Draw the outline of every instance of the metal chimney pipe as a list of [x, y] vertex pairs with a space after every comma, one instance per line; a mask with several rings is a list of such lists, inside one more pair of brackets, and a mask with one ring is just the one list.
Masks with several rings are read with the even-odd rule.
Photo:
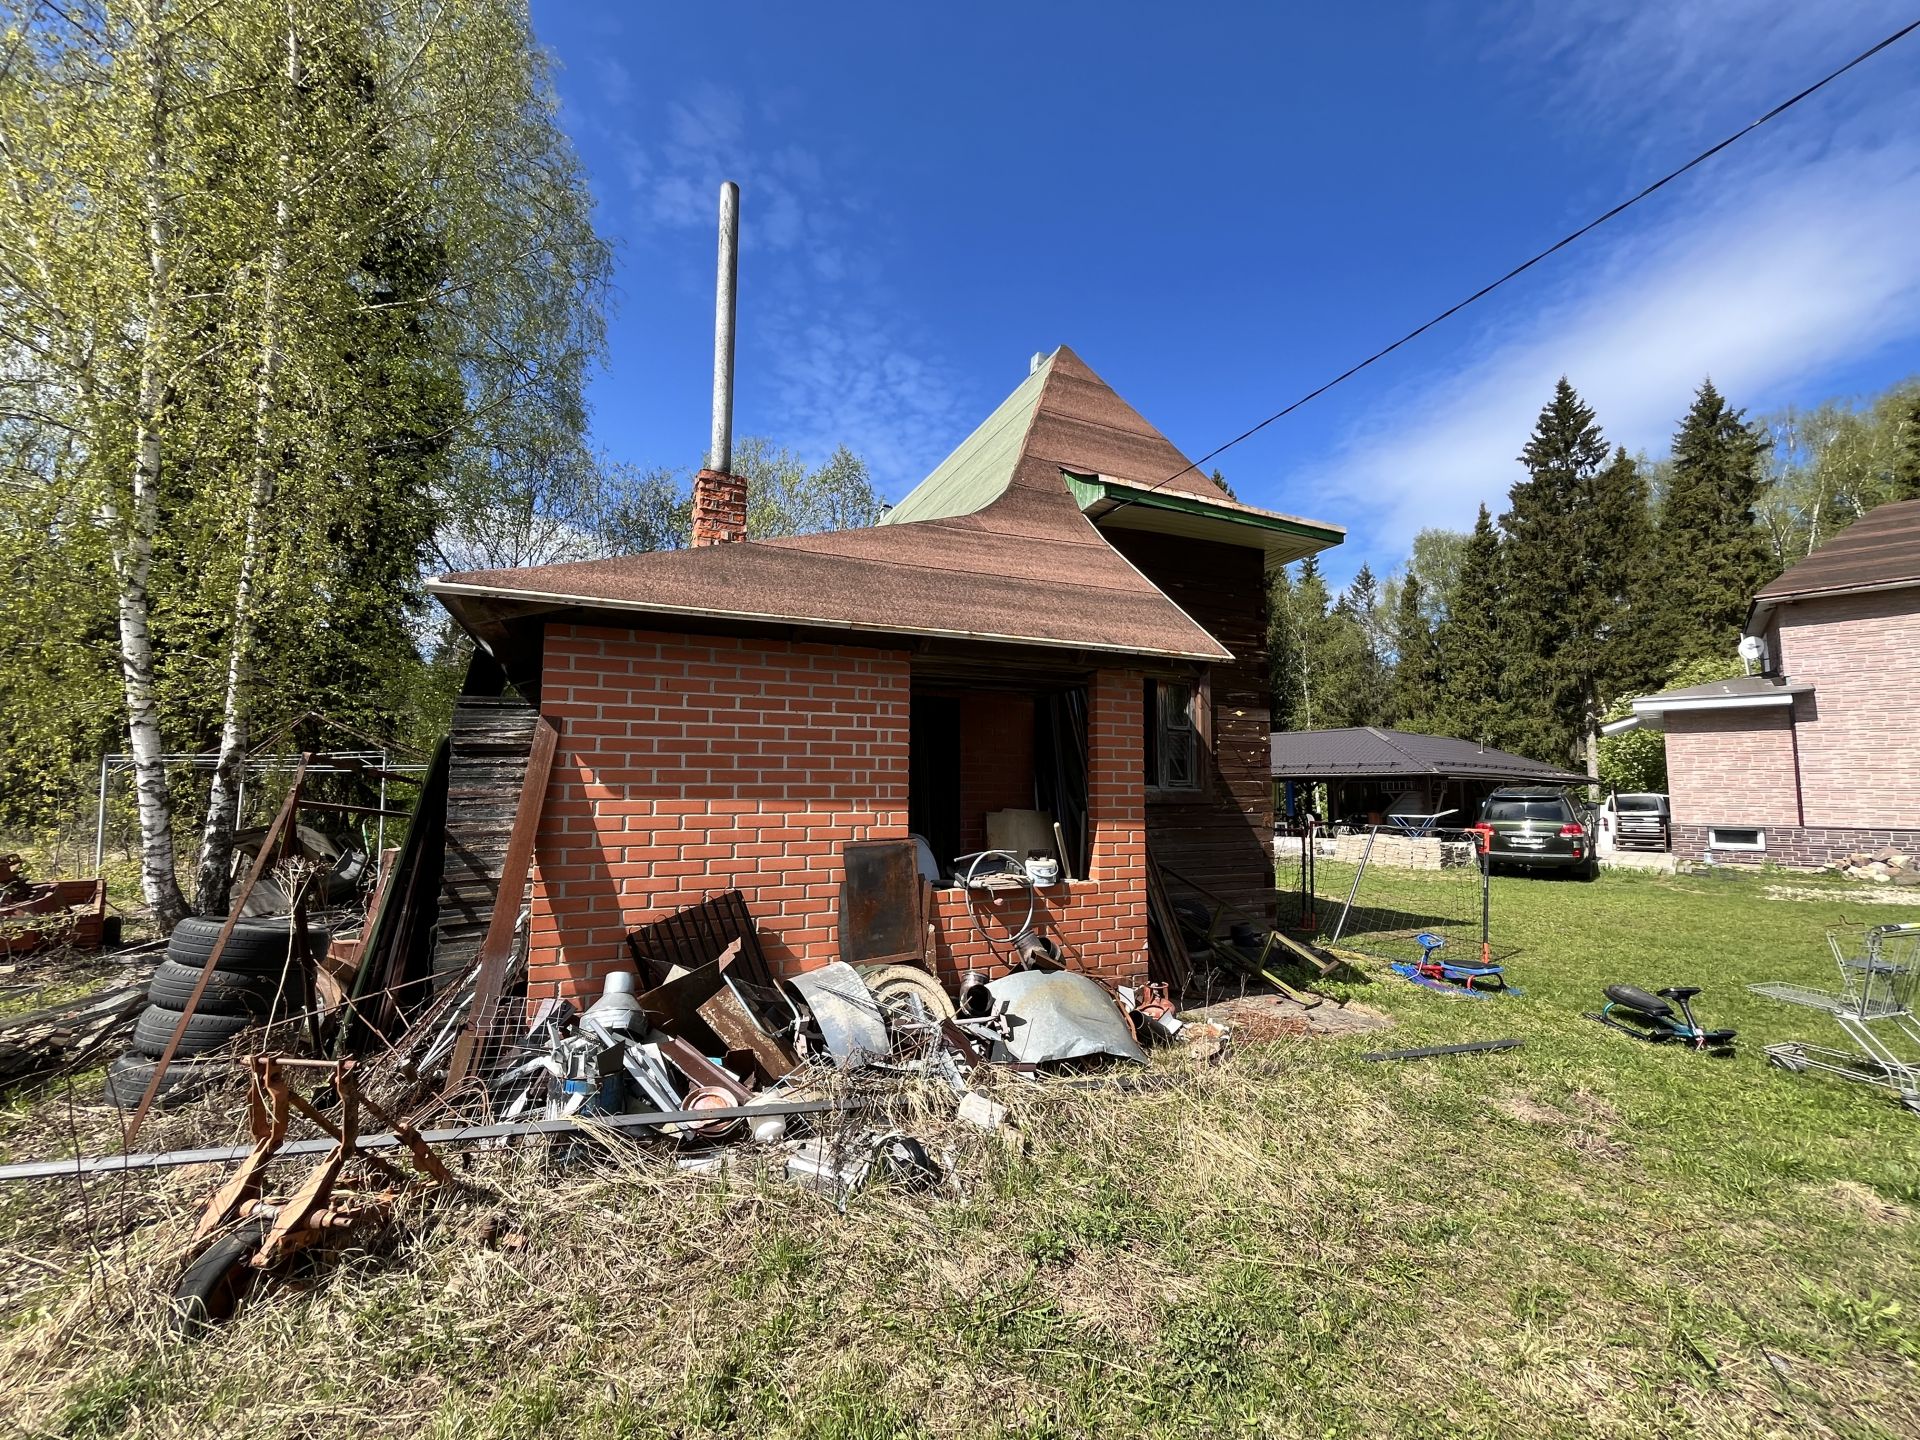
[[719, 192], [718, 255], [711, 443], [708, 468], [725, 476], [731, 472], [731, 444], [738, 260], [739, 188], [735, 182], [723, 181]]

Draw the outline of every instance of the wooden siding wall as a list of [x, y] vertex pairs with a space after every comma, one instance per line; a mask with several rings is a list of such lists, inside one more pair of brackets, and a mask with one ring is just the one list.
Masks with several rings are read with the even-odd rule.
[[1269, 921], [1274, 913], [1269, 673], [1267, 655], [1268, 598], [1263, 557], [1259, 550], [1124, 529], [1102, 531], [1116, 548], [1237, 658], [1211, 668], [1213, 746], [1199, 794], [1180, 798], [1148, 792], [1145, 808], [1148, 840], [1159, 863]]
[[474, 963], [494, 908], [507, 846], [525, 776], [537, 713], [527, 701], [511, 695], [503, 698], [460, 697], [450, 726], [450, 756], [445, 836], [445, 854], [434, 966], [437, 975], [461, 975]]

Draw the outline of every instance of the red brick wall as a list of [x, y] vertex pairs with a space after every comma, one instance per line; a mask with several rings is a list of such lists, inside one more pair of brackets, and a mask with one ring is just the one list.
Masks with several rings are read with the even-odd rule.
[[728, 888], [742, 889], [774, 966], [792, 973], [836, 958], [833, 931], [844, 841], [906, 836], [909, 667], [905, 654], [863, 648], [746, 641], [553, 624], [547, 629], [541, 709], [565, 722], [536, 846], [530, 979], [536, 998], [557, 992], [593, 994], [606, 970], [629, 965], [623, 936], [635, 926]]
[[1920, 589], [1910, 589], [1800, 601], [1778, 610], [1777, 651], [1781, 670], [1794, 680], [1815, 685], [1814, 697], [1798, 701], [1798, 740], [1805, 824], [1816, 827], [1911, 828], [1920, 823], [1920, 728], [1914, 719], [1920, 699]]
[[[1135, 671], [1100, 671], [1090, 692], [1089, 749], [1090, 875], [1046, 892], [1034, 924], [1060, 945], [1069, 965], [1113, 983], [1140, 984], [1146, 979], [1148, 946], [1145, 883], [1145, 833], [1139, 696], [1144, 677]], [[1006, 956], [989, 946], [970, 917], [974, 902], [965, 891], [937, 891], [938, 967], [950, 983], [971, 966], [997, 975]], [[998, 938], [1006, 932], [989, 918], [989, 930]]]
[[[910, 676], [906, 653], [865, 648], [708, 638], [558, 624], [547, 628], [541, 709], [564, 723], [536, 845], [529, 986], [534, 996], [595, 994], [606, 971], [629, 965], [623, 938], [630, 929], [724, 889], [742, 889], [773, 965], [790, 974], [837, 958], [834, 920], [846, 840], [906, 837]], [[1075, 965], [1110, 979], [1138, 981], [1147, 965], [1137, 672], [1101, 672], [1093, 688], [1090, 728], [1093, 875], [1049, 901], [1048, 926]], [[966, 914], [966, 896], [944, 891], [938, 909], [943, 970], [984, 962], [987, 950]]]
[[1034, 703], [1031, 697], [1001, 692], [978, 691], [960, 698], [960, 849], [964, 853], [986, 849], [985, 815], [993, 810], [1033, 808]]

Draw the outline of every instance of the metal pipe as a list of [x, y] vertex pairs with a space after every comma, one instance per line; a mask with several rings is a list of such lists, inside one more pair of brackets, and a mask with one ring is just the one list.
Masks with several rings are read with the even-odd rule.
[[108, 757], [103, 756], [100, 769], [96, 817], [96, 842], [93, 872], [97, 877], [103, 869], [106, 796], [108, 781]]
[[[632, 1129], [734, 1118], [772, 1117], [865, 1110], [871, 1106], [843, 1100], [813, 1100], [692, 1110], [655, 1111], [630, 1114], [466, 1126], [418, 1132], [427, 1144], [458, 1144], [542, 1134], [621, 1132]], [[19, 1163], [0, 1166], [0, 1181], [79, 1177], [243, 1160], [252, 1153], [253, 1145], [235, 1146]], [[327, 1137], [286, 1143], [273, 1153], [272, 1160], [324, 1154], [337, 1144]], [[390, 1131], [357, 1136], [355, 1150], [387, 1150], [400, 1148], [404, 1142]]]
[[1369, 832], [1367, 844], [1363, 852], [1362, 859], [1356, 871], [1338, 922], [1328, 941], [1330, 945], [1338, 942], [1342, 934], [1359, 887], [1366, 870], [1374, 844], [1379, 832], [1379, 827], [1373, 827]]
[[718, 254], [711, 441], [708, 468], [721, 474], [730, 474], [737, 281], [737, 254], [739, 219], [739, 186], [733, 181], [721, 183], [719, 201]]

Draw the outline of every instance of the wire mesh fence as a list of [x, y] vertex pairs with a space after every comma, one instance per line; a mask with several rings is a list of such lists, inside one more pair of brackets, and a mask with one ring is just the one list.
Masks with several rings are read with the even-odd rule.
[[1284, 930], [1334, 947], [1391, 961], [1421, 961], [1429, 950], [1445, 949], [1452, 960], [1484, 957], [1493, 941], [1491, 899], [1478, 833], [1464, 828], [1434, 828], [1418, 833], [1396, 827], [1319, 827], [1308, 824], [1282, 828], [1275, 840], [1279, 922]]

